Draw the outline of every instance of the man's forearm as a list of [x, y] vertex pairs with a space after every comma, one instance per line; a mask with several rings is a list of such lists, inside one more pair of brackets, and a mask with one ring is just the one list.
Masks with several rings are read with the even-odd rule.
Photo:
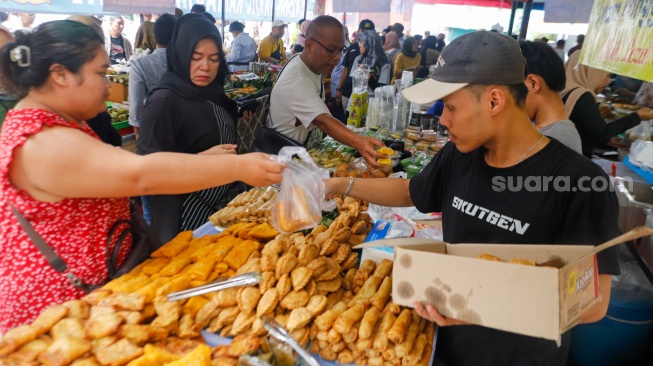
[[333, 138], [337, 141], [351, 147], [355, 147], [354, 142], [359, 136], [344, 125], [339, 121], [334, 118], [330, 115], [326, 114], [321, 114], [323, 115], [318, 116], [313, 123], [322, 131]]
[[[347, 195], [360, 199], [382, 206], [393, 207], [409, 207], [414, 205], [410, 197], [409, 188], [409, 180], [397, 178], [388, 178], [364, 179], [354, 179], [351, 189]], [[333, 178], [325, 181], [327, 192], [333, 195], [340, 195], [344, 194], [350, 182], [350, 178]]]

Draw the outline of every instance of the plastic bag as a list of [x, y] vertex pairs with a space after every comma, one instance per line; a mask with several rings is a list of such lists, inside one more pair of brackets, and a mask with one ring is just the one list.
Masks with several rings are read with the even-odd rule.
[[[321, 223], [322, 217], [322, 211], [329, 211], [335, 209], [335, 202], [331, 201], [325, 202], [325, 192], [323, 180], [329, 178], [328, 171], [317, 166], [308, 153], [304, 148], [287, 146], [281, 149], [278, 156], [278, 161], [287, 166], [283, 173], [281, 188], [272, 209], [271, 216], [272, 225], [282, 233], [291, 233], [296, 231], [315, 227]], [[295, 155], [302, 160], [292, 160]]]

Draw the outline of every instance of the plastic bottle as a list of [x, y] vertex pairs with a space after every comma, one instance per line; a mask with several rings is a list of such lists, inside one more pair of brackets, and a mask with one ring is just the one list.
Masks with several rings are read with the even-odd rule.
[[356, 128], [364, 127], [364, 123], [367, 112], [367, 94], [369, 74], [369, 66], [362, 64], [352, 73], [352, 78], [353, 88], [351, 98], [350, 114], [347, 123], [348, 126]]

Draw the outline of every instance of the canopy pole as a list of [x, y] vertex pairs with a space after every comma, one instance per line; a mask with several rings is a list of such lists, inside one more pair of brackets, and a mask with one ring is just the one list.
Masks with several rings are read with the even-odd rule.
[[307, 6], [308, 0], [305, 0], [304, 17], [302, 18], [306, 19], [307, 13]]
[[513, 29], [516, 12], [518, 5], [519, 1], [517, 0], [512, 0], [512, 4], [511, 11], [509, 26], [507, 31], [507, 35], [512, 35], [513, 33]]
[[522, 20], [519, 37], [519, 40], [525, 40], [527, 32], [530, 15], [533, 5], [533, 4], [532, 0], [525, 0], [524, 3]]
[[272, 21], [276, 20], [275, 19], [275, 0], [273, 0], [272, 3]]
[[226, 23], [225, 16], [225, 0], [222, 0], [221, 4], [222, 6], [221, 22], [222, 32], [222, 36], [223, 38], [222, 41], [224, 45], [225, 37], [225, 31], [224, 33], [225, 27], [225, 21]]

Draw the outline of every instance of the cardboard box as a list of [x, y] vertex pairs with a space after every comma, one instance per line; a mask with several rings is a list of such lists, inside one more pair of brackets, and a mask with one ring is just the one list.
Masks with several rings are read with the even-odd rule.
[[119, 83], [111, 83], [109, 90], [109, 95], [107, 99], [112, 102], [121, 103], [128, 100], [128, 85], [123, 84]]
[[[487, 327], [560, 342], [561, 334], [577, 324], [581, 313], [596, 303], [600, 298], [596, 253], [609, 247], [637, 238], [653, 234], [653, 229], [640, 227], [596, 247], [589, 245], [530, 245], [496, 244], [449, 244], [438, 241], [422, 239], [393, 239], [361, 244], [355, 248], [364, 248], [382, 245], [395, 247], [392, 296], [394, 303], [412, 308], [415, 301], [431, 304], [443, 315]], [[515, 258], [533, 260], [542, 263], [558, 256], [567, 264], [562, 268], [532, 266], [476, 259], [477, 255], [486, 253], [507, 260]]]

